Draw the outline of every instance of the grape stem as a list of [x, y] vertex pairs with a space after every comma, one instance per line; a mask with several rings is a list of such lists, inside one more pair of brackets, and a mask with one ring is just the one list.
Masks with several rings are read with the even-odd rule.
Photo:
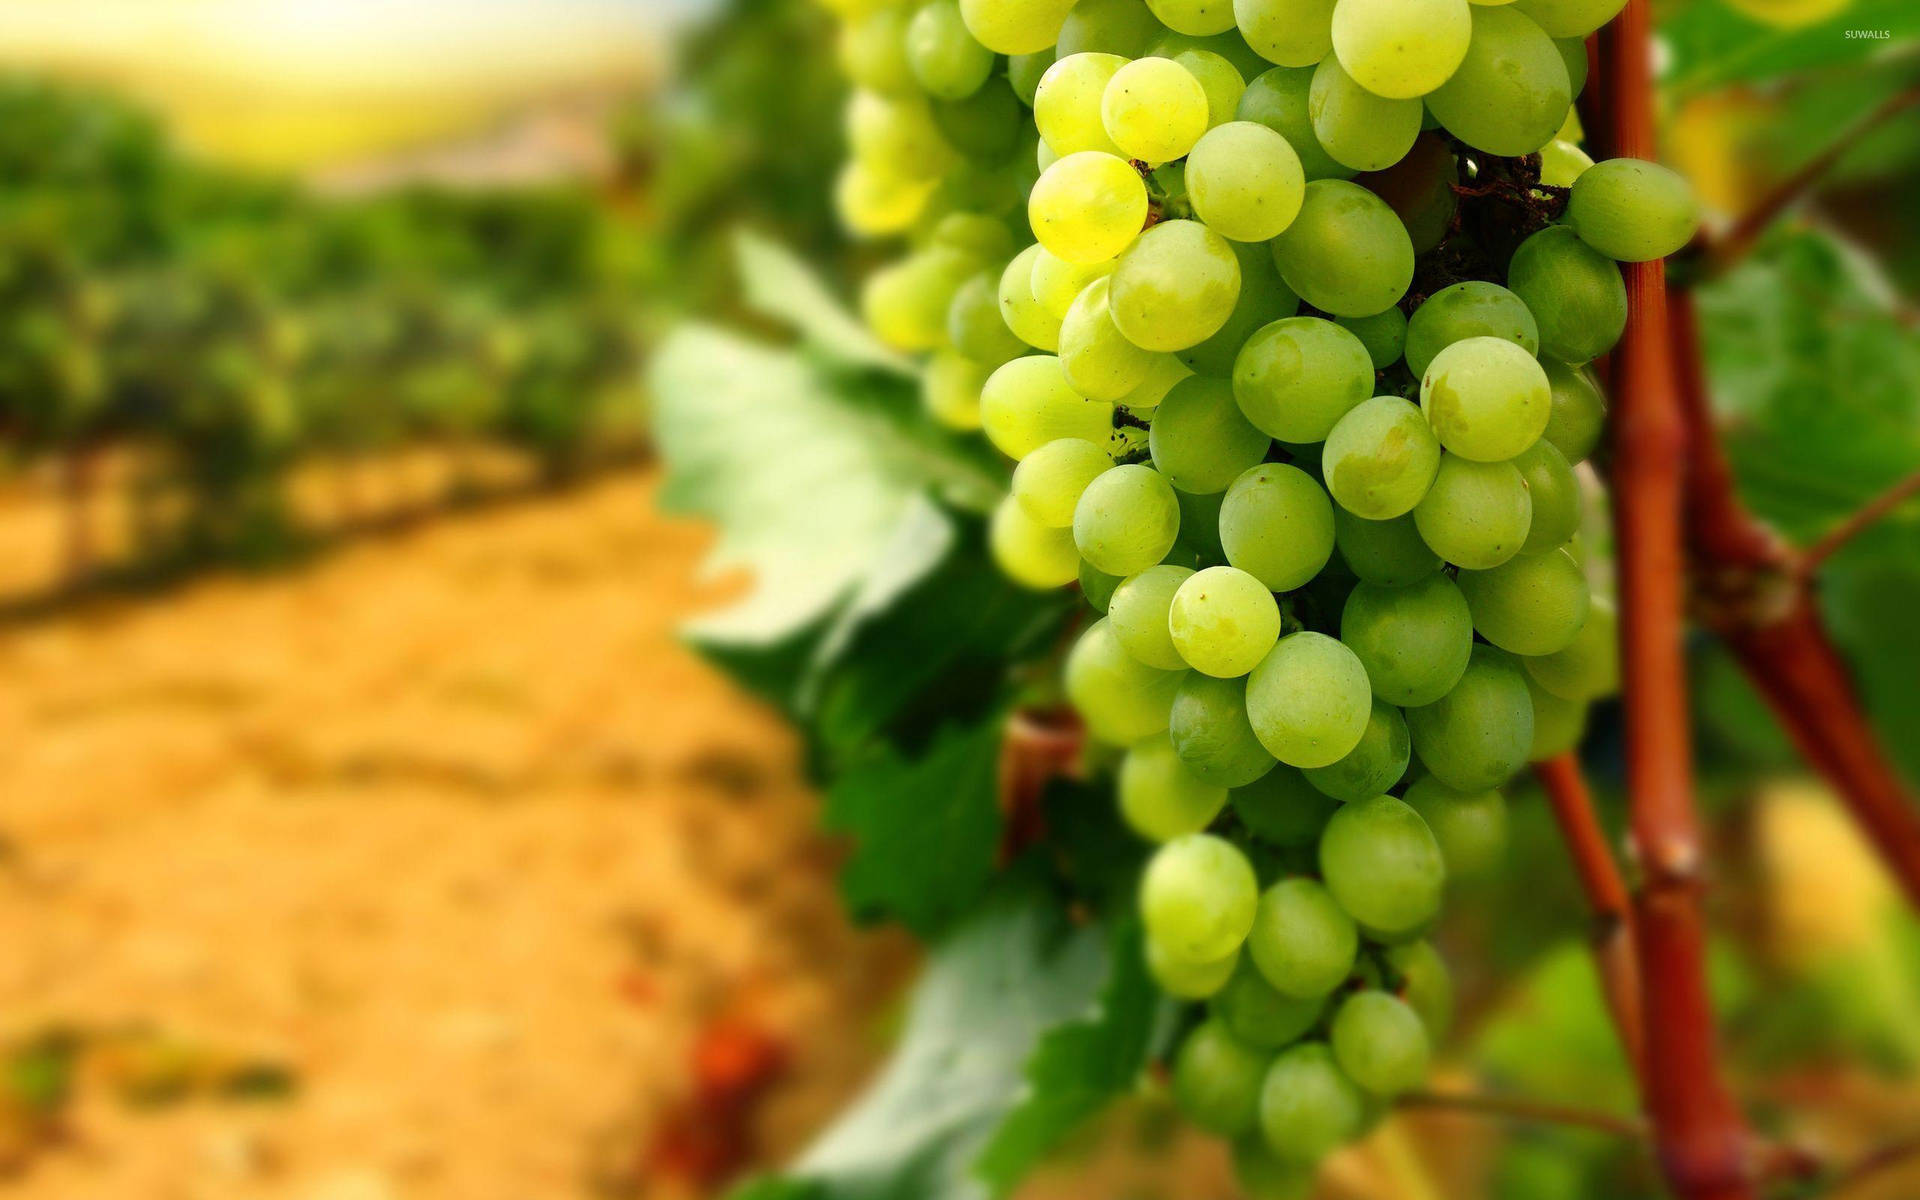
[[1811, 576], [1839, 549], [1874, 525], [1892, 515], [1908, 500], [1920, 494], [1920, 471], [1916, 471], [1896, 483], [1839, 522], [1807, 548], [1799, 557], [1797, 568], [1801, 576]]
[[1576, 757], [1568, 753], [1535, 765], [1535, 771], [1547, 796], [1591, 912], [1590, 945], [1609, 1012], [1623, 1050], [1639, 1081], [1645, 1078], [1645, 1033], [1629, 890], [1593, 806], [1590, 790]]
[[1417, 1091], [1404, 1094], [1395, 1102], [1402, 1108], [1449, 1111], [1463, 1114], [1499, 1117], [1522, 1122], [1552, 1124], [1585, 1128], [1633, 1139], [1645, 1138], [1649, 1130], [1640, 1118], [1522, 1098], [1481, 1093]]

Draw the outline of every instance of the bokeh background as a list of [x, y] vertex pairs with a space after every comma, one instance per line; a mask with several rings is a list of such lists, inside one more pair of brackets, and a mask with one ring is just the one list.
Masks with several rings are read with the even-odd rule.
[[[788, 247], [842, 295], [876, 255], [840, 235], [829, 207], [843, 100], [827, 16], [801, 0], [5, 0], [0, 41], [0, 1196], [145, 1200], [497, 1200], [705, 1196], [805, 1145], [885, 1057], [918, 953], [902, 934], [850, 925], [797, 735], [685, 647], [676, 630], [747, 584], [698, 574], [712, 531], [659, 510], [645, 371], [650, 349], [689, 318], [784, 336], [745, 303], [734, 255], [741, 228]], [[1724, 662], [1702, 645], [1697, 662], [1717, 927], [1715, 976], [1735, 1079], [1767, 1123], [1839, 1155], [1920, 1129], [1920, 927]], [[1716, 385], [1753, 502], [1795, 532], [1814, 531], [1920, 461], [1920, 120], [1911, 107], [1852, 146], [1809, 206], [1703, 300]], [[1912, 0], [1672, 0], [1662, 5], [1666, 147], [1722, 219], [1739, 214], [1863, 115], [1920, 85]], [[1462, 1022], [1443, 1074], [1624, 1111], [1631, 1095], [1586, 962], [1582, 909], [1539, 799], [1520, 793], [1511, 869], [1456, 902], [1443, 941], [1462, 985]], [[1612, 1138], [1430, 1117], [1395, 1122], [1329, 1167], [1327, 1197], [1623, 1197], [1653, 1193], [1642, 1154]], [[1920, 512], [1909, 508], [1836, 558], [1828, 594], [1882, 728], [1911, 766], [1920, 758]], [[1151, 1089], [1072, 1144], [1027, 1196], [1205, 1200], [1232, 1195], [1216, 1149], [1184, 1135]], [[1613, 721], [1601, 714], [1591, 755], [1614, 820]], [[1856, 1195], [1920, 1195], [1920, 1177], [1888, 1172]]]

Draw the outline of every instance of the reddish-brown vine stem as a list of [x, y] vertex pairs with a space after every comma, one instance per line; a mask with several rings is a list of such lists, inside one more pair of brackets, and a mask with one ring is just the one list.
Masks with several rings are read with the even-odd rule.
[[1636, 1139], [1645, 1137], [1647, 1131], [1644, 1121], [1611, 1113], [1519, 1098], [1477, 1093], [1443, 1092], [1410, 1092], [1399, 1097], [1396, 1104], [1402, 1108], [1447, 1111], [1468, 1115], [1496, 1117], [1524, 1122], [1574, 1126]]
[[1909, 500], [1920, 494], [1920, 471], [1915, 471], [1885, 490], [1827, 531], [1801, 554], [1797, 566], [1801, 576], [1811, 576], [1836, 552], [1875, 524], [1888, 518]]
[[[1644, 1095], [1662, 1168], [1675, 1192], [1688, 1200], [1749, 1200], [1755, 1194], [1744, 1149], [1748, 1142], [1743, 1120], [1720, 1076], [1705, 968], [1706, 935], [1700, 895], [1701, 848], [1692, 787], [1691, 723], [1683, 656], [1684, 567], [1681, 530], [1686, 444], [1667, 310], [1665, 263], [1657, 260], [1625, 267], [1630, 317], [1613, 362], [1614, 420], [1614, 502], [1622, 608], [1622, 661], [1625, 685], [1626, 764], [1633, 839], [1645, 880], [1633, 909], [1646, 1030]], [[1655, 156], [1649, 0], [1631, 0], [1603, 38], [1602, 71], [1613, 152], [1652, 160]]]
[[1645, 1038], [1639, 972], [1628, 888], [1593, 807], [1590, 792], [1577, 760], [1568, 753], [1536, 765], [1535, 770], [1547, 796], [1591, 911], [1590, 943], [1605, 1000], [1629, 1064], [1638, 1079], [1645, 1079]]

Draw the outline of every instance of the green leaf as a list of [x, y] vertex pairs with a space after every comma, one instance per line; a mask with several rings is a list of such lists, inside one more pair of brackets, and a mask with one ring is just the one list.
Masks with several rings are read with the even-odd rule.
[[[1665, 86], [1679, 97], [1730, 84], [1777, 81], [1779, 77], [1819, 70], [1836, 70], [1882, 58], [1920, 33], [1920, 7], [1907, 0], [1854, 0], [1831, 17], [1808, 25], [1785, 27], [1766, 24], [1739, 13], [1720, 0], [1695, 0], [1677, 7], [1659, 28], [1666, 51]], [[1887, 39], [1848, 36], [1849, 31], [1888, 31]]]
[[845, 308], [810, 267], [782, 245], [743, 229], [736, 236], [736, 251], [746, 303], [761, 314], [794, 328], [813, 346], [832, 359], [851, 366], [875, 369], [906, 377], [917, 377], [918, 370], [912, 361], [883, 345]]
[[935, 932], [972, 905], [994, 874], [1002, 824], [997, 785], [1002, 723], [990, 719], [972, 727], [949, 726], [922, 757], [910, 760], [890, 751], [839, 776], [827, 792], [825, 825], [854, 839], [855, 852], [842, 870], [842, 889], [849, 909], [858, 917], [892, 915], [923, 936]]

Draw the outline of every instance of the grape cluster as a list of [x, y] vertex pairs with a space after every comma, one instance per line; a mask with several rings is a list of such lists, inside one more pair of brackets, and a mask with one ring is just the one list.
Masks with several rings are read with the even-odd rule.
[[1622, 336], [1628, 299], [1617, 263], [1665, 257], [1692, 238], [1699, 216], [1687, 184], [1658, 164], [1588, 158], [1571, 105], [1586, 80], [1584, 38], [1618, 13], [1624, 0], [834, 0], [854, 83], [840, 208], [857, 233], [907, 235], [909, 252], [867, 282], [864, 313], [880, 338], [930, 355], [924, 395], [936, 418], [983, 434], [1018, 466], [990, 527], [991, 552], [1008, 576], [1033, 589], [1076, 585], [1096, 614], [1065, 660], [1064, 689], [1095, 743], [1116, 749], [1118, 806], [1130, 828], [1156, 844], [1139, 892], [1150, 971], [1169, 994], [1208, 1005], [1176, 1056], [1172, 1090], [1194, 1122], [1235, 1141], [1242, 1178], [1259, 1195], [1295, 1195], [1325, 1152], [1361, 1133], [1392, 1096], [1420, 1083], [1451, 1004], [1447, 972], [1428, 941], [1448, 879], [1488, 869], [1504, 850], [1504, 784], [1527, 763], [1569, 750], [1583, 734], [1587, 706], [1616, 687], [1613, 606], [1592, 591], [1581, 522], [1600, 484], [1579, 466], [1600, 443], [1605, 407], [1590, 364]]

